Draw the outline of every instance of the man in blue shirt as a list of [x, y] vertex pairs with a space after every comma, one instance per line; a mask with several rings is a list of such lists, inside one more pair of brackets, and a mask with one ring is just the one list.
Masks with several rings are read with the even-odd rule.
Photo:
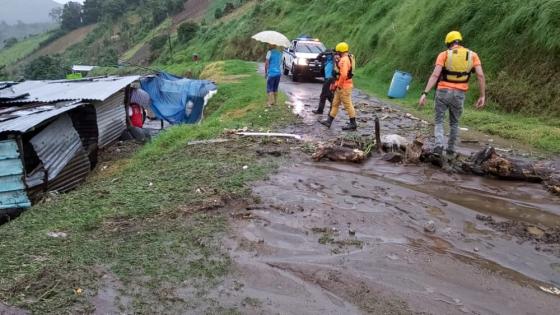
[[270, 45], [269, 50], [266, 56], [265, 69], [265, 74], [267, 79], [267, 83], [268, 105], [272, 106], [277, 104], [278, 96], [278, 89], [281, 77], [282, 52], [279, 51], [275, 45]]
[[333, 94], [331, 90], [331, 85], [334, 79], [334, 52], [330, 49], [318, 55], [318, 60], [323, 61], [324, 73], [324, 83], [322, 89], [320, 97], [319, 105], [317, 110], [311, 110], [315, 114], [323, 114], [323, 113], [327, 98], [332, 105], [333, 98]]

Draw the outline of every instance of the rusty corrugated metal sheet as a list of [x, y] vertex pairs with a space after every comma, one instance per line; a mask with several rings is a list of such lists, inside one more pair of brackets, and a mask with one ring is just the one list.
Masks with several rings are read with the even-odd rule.
[[74, 128], [71, 119], [67, 114], [62, 114], [57, 120], [53, 122], [38, 134], [33, 137], [30, 141], [37, 155], [42, 162], [47, 172], [49, 182], [57, 177], [79, 150], [84, 150], [79, 136], [77, 132]]
[[0, 141], [0, 213], [4, 210], [28, 208], [32, 205], [31, 204], [25, 190], [25, 186], [23, 182], [23, 175], [24, 171], [17, 143], [15, 140], [6, 140], [4, 141]]
[[44, 102], [48, 103], [66, 100], [81, 100], [104, 101], [112, 95], [121, 90], [135, 81], [139, 80], [140, 76], [128, 76], [126, 77], [116, 77], [96, 78], [70, 81], [66, 80], [58, 81], [25, 81], [7, 88], [0, 90], [0, 99], [13, 99], [9, 103], [34, 102]]
[[88, 157], [84, 149], [80, 148], [69, 162], [54, 180], [49, 181], [47, 191], [57, 191], [62, 193], [73, 189], [81, 183], [86, 179], [90, 171], [90, 162]]
[[63, 113], [84, 105], [84, 104], [78, 101], [69, 101], [67, 102], [61, 102], [53, 104], [32, 104], [19, 109], [15, 108], [11, 111], [6, 111], [0, 112], [0, 133], [11, 132], [24, 133], [42, 123]]
[[103, 148], [109, 145], [118, 139], [124, 130], [126, 130], [126, 121], [125, 96], [124, 91], [120, 91], [112, 96], [104, 102], [98, 102], [94, 104], [97, 116], [98, 136], [98, 140], [99, 148]]

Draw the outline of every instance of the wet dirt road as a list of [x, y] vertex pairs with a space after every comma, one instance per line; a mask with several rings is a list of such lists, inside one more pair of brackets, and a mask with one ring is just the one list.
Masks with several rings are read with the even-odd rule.
[[[239, 287], [232, 295], [244, 298], [241, 311], [245, 313], [312, 314], [397, 314], [404, 313], [455, 314], [558, 314], [560, 299], [554, 288], [560, 288], [560, 251], [557, 243], [542, 244], [523, 240], [514, 234], [499, 232], [477, 219], [477, 215], [492, 215], [495, 219], [527, 222], [528, 226], [556, 227], [560, 225], [560, 199], [547, 192], [538, 184], [507, 182], [478, 177], [449, 174], [426, 165], [412, 166], [390, 164], [375, 157], [361, 165], [325, 162], [315, 163], [306, 155], [297, 153], [290, 156], [290, 162], [269, 179], [254, 186], [253, 191], [261, 202], [243, 208], [232, 218], [233, 234], [226, 242], [237, 271], [225, 284]], [[343, 110], [329, 131], [324, 129], [310, 112], [317, 104], [321, 83], [293, 83], [283, 78], [281, 89], [290, 97], [289, 104], [301, 118], [301, 122], [286, 131], [302, 134], [309, 140], [327, 140], [341, 135], [340, 126], [347, 122]], [[430, 134], [432, 125], [412, 118], [375, 98], [356, 92], [354, 98], [358, 110], [359, 134], [371, 134], [373, 130], [373, 115], [386, 116], [382, 121], [382, 133], [397, 133], [412, 139], [417, 133]], [[479, 149], [486, 139], [478, 138], [480, 144], [461, 147], [461, 151], [467, 152]], [[227, 301], [231, 293], [217, 295], [223, 301]], [[508, 143], [494, 138], [494, 143]]]

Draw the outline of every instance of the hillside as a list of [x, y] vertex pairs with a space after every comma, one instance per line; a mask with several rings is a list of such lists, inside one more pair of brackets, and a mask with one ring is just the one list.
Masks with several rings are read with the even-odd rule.
[[346, 1], [312, 1], [288, 0], [284, 1], [262, 1], [249, 12], [233, 20], [204, 27], [197, 38], [186, 47], [187, 52], [206, 51], [212, 59], [240, 58], [253, 60], [262, 57], [262, 48], [250, 39], [251, 34], [264, 29], [276, 29], [291, 37], [305, 32], [320, 38], [329, 46], [333, 46], [339, 41], [348, 41], [364, 73], [388, 82], [396, 68], [414, 73], [416, 85], [423, 84], [429, 75], [437, 53], [445, 49], [442, 39], [449, 30], [457, 29], [463, 32], [467, 46], [479, 53], [488, 76], [489, 86], [489, 99], [505, 111], [544, 115], [560, 115], [560, 96], [557, 92], [560, 88], [560, 61], [557, 57], [560, 52], [560, 40], [553, 35], [559, 30], [560, 2], [552, 0], [541, 1], [537, 4], [519, 0], [503, 2], [473, 1], [457, 1], [455, 6], [450, 6], [445, 0], [427, 1], [406, 0], [397, 2], [389, 0], [365, 1], [354, 1], [350, 7]]
[[52, 19], [48, 16], [52, 9], [62, 7], [62, 5], [52, 0], [1, 0], [0, 4], [2, 8], [0, 11], [0, 21], [4, 21], [8, 24], [15, 24], [19, 21], [26, 23], [39, 23], [52, 22]]

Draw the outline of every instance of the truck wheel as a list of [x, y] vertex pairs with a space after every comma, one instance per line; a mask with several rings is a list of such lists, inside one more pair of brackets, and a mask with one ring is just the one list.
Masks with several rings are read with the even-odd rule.
[[290, 75], [289, 74], [289, 70], [286, 66], [284, 61], [283, 63], [283, 74], [286, 76]]
[[291, 68], [292, 76], [292, 81], [294, 82], [298, 82], [299, 80], [299, 75], [296, 71], [296, 68], [294, 64], [292, 64], [292, 70]]

